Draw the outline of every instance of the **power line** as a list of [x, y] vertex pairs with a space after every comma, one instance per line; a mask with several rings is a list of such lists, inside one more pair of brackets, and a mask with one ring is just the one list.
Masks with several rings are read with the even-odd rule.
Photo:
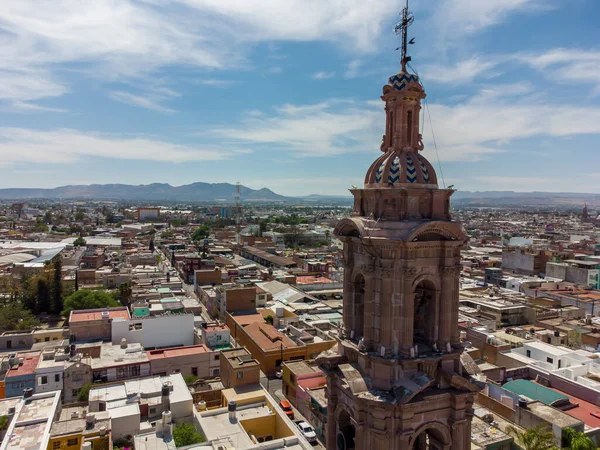
[[[434, 147], [435, 151], [441, 178], [442, 178], [442, 182], [445, 190], [446, 186], [443, 171], [436, 141], [434, 131], [433, 124], [432, 120], [427, 99], [425, 97], [424, 101], [430, 125]], [[426, 89], [423, 82], [417, 71], [412, 67], [409, 63], [408, 66], [417, 76], [424, 90]], [[424, 120], [423, 120], [421, 133], [423, 133], [424, 127]]]

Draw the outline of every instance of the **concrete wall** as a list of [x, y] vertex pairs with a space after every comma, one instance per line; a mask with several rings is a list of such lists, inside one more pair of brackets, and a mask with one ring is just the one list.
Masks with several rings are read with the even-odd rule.
[[120, 344], [123, 337], [129, 343], [139, 343], [146, 349], [166, 347], [187, 346], [194, 344], [194, 316], [191, 314], [174, 314], [170, 315], [154, 316], [142, 319], [120, 320], [114, 320], [112, 323], [112, 344]]
[[[36, 379], [36, 383], [35, 392], [38, 393], [56, 391], [63, 391], [63, 375], [64, 375], [62, 366], [45, 369], [37, 369], [35, 375]], [[46, 384], [42, 384], [44, 376], [46, 379]]]

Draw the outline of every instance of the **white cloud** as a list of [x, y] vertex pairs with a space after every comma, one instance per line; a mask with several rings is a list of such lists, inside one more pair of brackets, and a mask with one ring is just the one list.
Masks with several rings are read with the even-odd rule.
[[174, 110], [160, 105], [157, 101], [153, 100], [148, 97], [136, 95], [129, 93], [121, 91], [114, 91], [110, 93], [111, 98], [118, 101], [129, 105], [136, 106], [166, 114], [171, 114], [177, 112]]
[[547, 0], [441, 0], [435, 6], [432, 16], [432, 25], [436, 31], [436, 35], [441, 42], [452, 41], [481, 31], [486, 28], [502, 22], [512, 13], [538, 11], [552, 7]]
[[456, 62], [454, 65], [446, 66], [438, 64], [432, 64], [424, 66], [422, 70], [423, 78], [428, 81], [433, 81], [438, 83], [451, 84], [460, 84], [469, 83], [479, 76], [491, 77], [495, 75], [490, 71], [496, 67], [501, 61], [482, 58], [482, 57], [475, 56], [469, 59]]
[[246, 153], [249, 150], [230, 147], [225, 152], [222, 146], [210, 145], [181, 145], [142, 136], [138, 137], [107, 135], [87, 133], [76, 130], [64, 129], [45, 131], [21, 128], [0, 128], [0, 160], [7, 164], [31, 162], [40, 163], [71, 163], [88, 156], [132, 160], [147, 160], [169, 162], [200, 161], [214, 161], [227, 159], [235, 154]]
[[322, 80], [332, 78], [334, 75], [335, 77], [335, 72], [330, 72], [320, 71], [322, 72], [317, 72], [311, 75], [311, 78], [318, 80]]
[[[360, 0], [328, 0], [311, 1], [299, 0], [255, 0], [251, 2], [236, 0], [175, 0], [168, 2], [121, 0], [98, 0], [91, 3], [78, 0], [42, 0], [36, 1], [4, 0], [0, 12], [0, 28], [3, 32], [0, 48], [0, 67], [9, 67], [16, 74], [43, 74], [25, 81], [13, 78], [10, 83], [0, 86], [0, 97], [24, 101], [63, 94], [68, 89], [52, 80], [52, 70], [62, 63], [78, 63], [78, 70], [104, 79], [121, 80], [125, 77], [144, 77], [160, 68], [172, 65], [183, 65], [206, 69], [229, 69], [246, 65], [248, 50], [255, 44], [262, 42], [291, 41], [329, 41], [358, 53], [373, 52], [383, 22], [394, 5], [392, 0], [378, 0], [371, 2]], [[30, 90], [23, 83], [36, 86]]]
[[344, 78], [349, 79], [358, 77], [360, 73], [360, 69], [363, 64], [364, 63], [360, 60], [356, 59], [347, 64], [346, 71], [344, 75]]
[[[429, 104], [429, 111], [432, 118], [440, 159], [444, 161], [475, 161], [495, 153], [511, 151], [514, 141], [534, 137], [561, 138], [584, 134], [600, 134], [600, 107], [563, 105], [559, 108], [551, 104], [531, 100], [530, 85], [518, 83], [497, 88], [488, 88], [457, 105]], [[284, 105], [276, 109], [275, 114], [264, 113], [245, 120], [233, 128], [222, 128], [213, 130], [212, 134], [252, 148], [262, 145], [288, 151], [292, 157], [312, 156], [329, 156], [355, 152], [371, 152], [376, 157], [384, 128], [385, 119], [381, 105], [374, 102], [353, 102], [346, 100], [332, 99], [320, 103], [305, 105]], [[433, 162], [437, 161], [427, 113], [423, 140], [426, 145], [425, 155]]]
[[595, 85], [597, 94], [600, 94], [600, 51], [592, 50], [558, 48], [552, 49], [540, 54], [525, 54], [517, 56], [519, 59], [534, 68], [544, 73], [550, 81], [560, 84], [565, 83], [581, 82]]

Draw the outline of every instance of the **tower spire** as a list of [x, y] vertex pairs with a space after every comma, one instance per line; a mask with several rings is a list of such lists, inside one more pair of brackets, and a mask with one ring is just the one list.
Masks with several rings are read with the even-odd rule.
[[407, 35], [407, 31], [408, 27], [412, 24], [414, 20], [414, 16], [408, 8], [408, 0], [406, 0], [406, 5], [402, 10], [400, 14], [401, 20], [395, 24], [394, 31], [397, 35], [401, 35], [401, 46], [396, 50], [401, 49], [401, 66], [402, 72], [406, 72], [406, 64], [411, 61], [411, 57], [407, 55], [407, 44], [414, 44], [414, 38], [408, 41]]

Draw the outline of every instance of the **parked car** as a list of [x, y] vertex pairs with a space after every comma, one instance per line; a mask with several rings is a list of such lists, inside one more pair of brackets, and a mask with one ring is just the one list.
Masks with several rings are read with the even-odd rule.
[[300, 422], [296, 422], [297, 425], [300, 430], [305, 438], [311, 443], [316, 443], [317, 441], [317, 437], [316, 433], [312, 427], [307, 422], [303, 421], [298, 421]]
[[293, 420], [294, 418], [294, 413], [290, 403], [286, 400], [280, 400], [279, 405], [288, 417], [289, 418]]

